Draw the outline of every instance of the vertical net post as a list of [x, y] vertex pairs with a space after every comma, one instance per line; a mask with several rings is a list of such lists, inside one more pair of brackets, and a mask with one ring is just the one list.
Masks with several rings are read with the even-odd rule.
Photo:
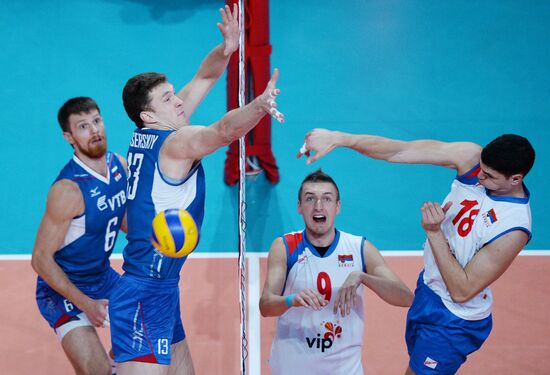
[[[245, 135], [239, 139], [239, 243], [239, 276], [240, 286], [239, 290], [240, 308], [241, 350], [241, 374], [246, 375], [246, 363], [248, 355], [248, 346], [246, 332], [247, 315], [246, 276], [246, 217], [245, 212], [246, 208], [245, 183], [246, 159], [245, 150]], [[240, 28], [239, 47], [239, 82], [238, 103], [240, 108], [246, 105], [245, 100], [245, 11], [244, 0], [239, 0], [239, 24]]]

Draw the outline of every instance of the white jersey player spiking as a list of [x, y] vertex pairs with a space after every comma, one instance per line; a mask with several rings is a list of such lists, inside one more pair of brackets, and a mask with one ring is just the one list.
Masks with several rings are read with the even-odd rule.
[[[476, 165], [472, 170], [454, 180], [450, 191], [442, 204], [453, 203], [448, 210], [442, 223], [441, 228], [447, 239], [453, 255], [461, 266], [465, 267], [481, 248], [503, 235], [511, 231], [518, 230], [525, 232], [531, 238], [531, 212], [529, 202], [529, 192], [525, 187], [526, 197], [495, 196], [488, 193], [486, 189], [478, 182], [479, 165]], [[446, 307], [454, 314], [466, 320], [479, 320], [488, 317], [491, 313], [493, 297], [489, 287], [484, 288], [481, 292], [471, 299], [462, 303], [456, 303], [452, 300], [435, 260], [428, 240], [424, 246], [424, 270], [423, 279], [425, 284], [439, 296]]]
[[525, 186], [524, 179], [534, 165], [535, 151], [528, 139], [516, 134], [502, 134], [483, 147], [471, 142], [447, 142], [425, 139], [405, 141], [366, 134], [352, 134], [315, 128], [306, 135], [303, 148], [310, 164], [338, 147], [347, 147], [373, 159], [406, 164], [427, 164], [454, 169], [458, 173], [450, 192], [443, 204], [427, 201], [421, 205], [421, 225], [428, 238], [424, 247], [425, 268], [419, 277], [413, 303], [408, 313], [405, 337], [410, 360], [406, 375], [455, 374], [471, 353], [479, 350], [492, 330], [492, 296], [488, 287], [504, 273], [531, 238], [531, 216], [529, 204], [530, 193]]
[[263, 316], [279, 316], [269, 364], [273, 374], [363, 374], [361, 357], [363, 340], [363, 296], [364, 286], [370, 288], [388, 303], [398, 306], [410, 306], [414, 295], [397, 276], [388, 268], [377, 249], [362, 237], [349, 234], [335, 229], [333, 220], [340, 210], [340, 202], [338, 188], [331, 177], [319, 170], [307, 176], [302, 183], [299, 193], [298, 210], [303, 217], [306, 228], [303, 232], [290, 233], [274, 241], [269, 252], [267, 277], [260, 303], [260, 310]]

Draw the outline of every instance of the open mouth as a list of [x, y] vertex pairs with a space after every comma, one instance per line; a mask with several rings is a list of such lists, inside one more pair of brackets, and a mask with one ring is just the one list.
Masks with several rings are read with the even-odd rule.
[[103, 138], [94, 138], [96, 139], [92, 139], [91, 142], [93, 144], [101, 143], [103, 142]]
[[322, 215], [314, 215], [313, 218], [314, 221], [318, 223], [322, 223], [326, 222], [326, 216]]

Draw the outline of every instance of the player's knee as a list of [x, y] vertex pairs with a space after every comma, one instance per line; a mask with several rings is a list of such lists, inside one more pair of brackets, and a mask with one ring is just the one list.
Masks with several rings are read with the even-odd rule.
[[97, 358], [93, 358], [83, 364], [81, 369], [77, 369], [77, 374], [82, 375], [112, 375], [111, 369], [112, 370], [111, 364], [105, 360], [100, 360]]

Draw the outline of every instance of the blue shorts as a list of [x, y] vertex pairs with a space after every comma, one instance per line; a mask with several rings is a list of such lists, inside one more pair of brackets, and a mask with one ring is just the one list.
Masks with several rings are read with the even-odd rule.
[[112, 292], [109, 309], [112, 346], [116, 362], [134, 361], [169, 365], [171, 357], [171, 345], [179, 342], [185, 339], [185, 333], [181, 318], [179, 302], [179, 279], [162, 280], [136, 277], [124, 273]]
[[466, 360], [467, 355], [479, 349], [488, 337], [492, 327], [492, 316], [476, 321], [465, 320], [456, 316], [447, 309], [441, 300], [423, 281], [423, 272], [418, 280], [413, 303], [407, 315], [406, 334], [406, 341], [410, 359], [409, 366], [417, 375], [426, 374], [455, 374], [459, 368]]
[[[50, 287], [41, 277], [37, 277], [36, 299], [39, 310], [51, 327], [55, 329], [68, 322], [79, 319], [78, 315], [83, 312], [79, 308], [70, 301]], [[93, 299], [109, 299], [112, 291], [120, 276], [120, 275], [110, 267], [99, 282], [91, 285], [75, 284], [84, 294]]]

